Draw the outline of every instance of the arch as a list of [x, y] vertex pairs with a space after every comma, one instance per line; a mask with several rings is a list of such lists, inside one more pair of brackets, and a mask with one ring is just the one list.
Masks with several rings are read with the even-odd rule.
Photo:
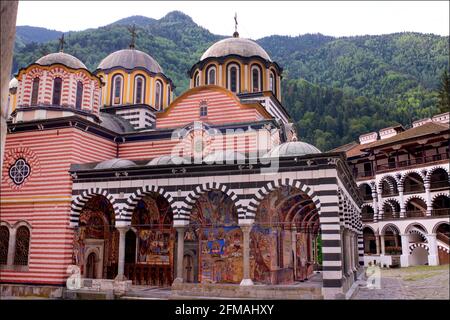
[[396, 234], [400, 234], [400, 230], [399, 229], [395, 224], [389, 223], [385, 225], [381, 230], [380, 235], [385, 235], [386, 232], [389, 228], [392, 232], [396, 231]]
[[11, 227], [16, 229], [22, 226], [26, 226], [28, 229], [32, 230], [32, 228], [31, 224], [27, 221], [23, 220], [20, 220], [18, 221], [12, 225], [13, 226]]
[[194, 79], [193, 83], [194, 81], [194, 87], [199, 87], [200, 85], [200, 76], [199, 71], [196, 71], [193, 78]]
[[120, 219], [120, 213], [119, 206], [116, 202], [115, 197], [108, 192], [108, 191], [101, 188], [90, 188], [89, 190], [84, 190], [81, 194], [77, 196], [72, 200], [70, 218], [70, 227], [74, 227], [78, 226], [79, 222], [79, 217], [82, 210], [85, 204], [94, 196], [98, 195], [106, 197], [110, 202], [113, 208], [116, 219]]
[[200, 185], [196, 186], [194, 190], [189, 193], [185, 198], [182, 206], [179, 211], [180, 214], [187, 216], [190, 220], [190, 214], [194, 204], [201, 195], [209, 191], [215, 190], [220, 191], [226, 194], [232, 201], [237, 210], [238, 218], [245, 218], [245, 209], [242, 205], [238, 203], [238, 196], [227, 186], [223, 184], [216, 182], [207, 182]]
[[442, 192], [435, 194], [432, 199], [432, 204], [434, 208], [435, 199], [436, 200], [440, 197], [444, 197], [450, 199], [450, 194]]
[[7, 225], [2, 223], [0, 226], [0, 265], [7, 265], [9, 247], [10, 233], [10, 229]]
[[134, 103], [137, 104], [141, 104], [145, 103], [146, 81], [145, 77], [141, 74], [137, 74], [134, 78]]
[[112, 83], [110, 96], [111, 94], [111, 105], [119, 105], [123, 103], [124, 80], [122, 75], [120, 74], [117, 74], [113, 75], [111, 83]]
[[319, 216], [320, 214], [320, 208], [321, 206], [319, 197], [315, 193], [311, 188], [301, 182], [300, 180], [288, 178], [271, 181], [256, 191], [255, 194], [249, 202], [246, 219], [254, 219], [258, 207], [261, 202], [269, 193], [277, 188], [284, 186], [288, 186], [297, 188], [304, 192], [311, 198], [315, 205], [318, 211]]
[[371, 185], [368, 183], [362, 183], [358, 185], [358, 189], [360, 193], [363, 200], [373, 200], [373, 196], [372, 195], [373, 191]]
[[382, 197], [394, 195], [398, 195], [398, 181], [394, 176], [388, 175], [384, 175], [380, 180], [378, 184], [378, 188], [382, 191], [380, 193]]
[[373, 221], [374, 217], [375, 211], [372, 204], [366, 203], [361, 206], [361, 219], [365, 221]]
[[252, 64], [250, 68], [250, 72], [251, 78], [250, 76], [251, 82], [251, 92], [258, 92], [263, 91], [263, 78], [262, 76], [263, 72], [261, 66], [258, 64]]
[[277, 95], [277, 81], [276, 76], [273, 70], [270, 71], [269, 80], [269, 89], [276, 97]]
[[419, 222], [413, 222], [411, 223], [405, 227], [405, 234], [409, 233], [414, 230], [412, 229], [415, 227], [419, 230], [423, 232], [422, 235], [426, 237], [426, 234], [430, 232], [429, 231], [424, 225]]
[[366, 228], [371, 230], [371, 231], [374, 235], [378, 234], [372, 226], [368, 225], [363, 225], [362, 229], [364, 232], [364, 228], [365, 230]]
[[206, 68], [206, 73], [205, 71], [206, 77], [206, 81], [204, 82], [208, 85], [215, 85], [217, 82], [216, 77], [217, 79], [217, 70], [216, 65], [212, 64]]
[[[406, 201], [405, 202], [405, 206], [406, 216], [409, 217], [418, 217], [425, 216], [427, 209], [427, 203], [423, 197], [415, 195], [408, 197]], [[419, 208], [419, 210], [416, 209]]]
[[226, 67], [227, 73], [227, 89], [234, 93], [239, 93], [240, 91], [240, 85], [241, 81], [240, 76], [240, 65], [235, 62], [231, 62], [227, 64], [227, 69]]
[[408, 171], [401, 177], [401, 181], [403, 186], [404, 193], [410, 193], [425, 192], [424, 182], [424, 178], [423, 174], [419, 171]]
[[447, 221], [440, 221], [438, 222], [433, 226], [432, 233], [437, 233], [437, 229], [438, 230], [440, 226], [445, 225], [446, 225], [450, 226], [450, 223]]
[[423, 248], [428, 252], [429, 252], [429, 248], [427, 244], [423, 243], [412, 243], [411, 245], [410, 243], [409, 250], [409, 254], [413, 254], [412, 253], [415, 248]]
[[435, 166], [428, 170], [423, 180], [430, 181], [432, 175], [435, 171], [440, 169], [444, 170], [447, 174], [447, 176], [450, 176], [450, 168], [449, 170], [448, 166]]
[[153, 185], [147, 185], [138, 189], [127, 198], [125, 206], [123, 210], [123, 219], [129, 223], [131, 222], [131, 218], [136, 206], [138, 202], [146, 196], [152, 193], [155, 193], [160, 195], [167, 200], [172, 210], [174, 218], [176, 216], [177, 210], [174, 198], [164, 188]]

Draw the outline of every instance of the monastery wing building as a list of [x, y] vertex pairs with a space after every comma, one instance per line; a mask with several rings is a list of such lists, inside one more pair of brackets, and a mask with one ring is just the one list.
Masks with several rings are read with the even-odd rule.
[[354, 283], [363, 264], [363, 237], [360, 210], [362, 201], [343, 152], [322, 152], [313, 146], [298, 139], [289, 114], [282, 104], [281, 87], [282, 68], [255, 42], [240, 37], [236, 32], [233, 36], [213, 44], [189, 71], [190, 89], [174, 99], [173, 91], [175, 86], [155, 59], [134, 47], [114, 52], [103, 59], [96, 70], [91, 71], [77, 58], [64, 52], [52, 53], [21, 69], [11, 83], [10, 102], [13, 110], [9, 123], [1, 185], [0, 273], [3, 293], [14, 294], [40, 291], [57, 297], [64, 294], [69, 275], [82, 274], [81, 286], [87, 290], [128, 290], [130, 285], [171, 286], [173, 292], [206, 295], [231, 296], [242, 294], [271, 298], [332, 298], [345, 296]]
[[386, 267], [404, 266], [449, 264], [450, 210], [449, 148], [450, 129], [449, 127], [450, 113], [445, 113], [413, 122], [411, 128], [407, 129], [400, 125], [389, 127], [382, 130], [361, 135], [358, 143], [352, 143], [334, 150], [345, 151], [353, 174], [356, 178], [363, 199], [362, 212], [364, 243], [364, 264], [376, 263]]

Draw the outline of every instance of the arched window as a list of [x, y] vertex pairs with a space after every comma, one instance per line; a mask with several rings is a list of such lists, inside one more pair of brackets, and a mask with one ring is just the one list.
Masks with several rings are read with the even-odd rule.
[[82, 109], [83, 91], [83, 83], [80, 81], [77, 82], [76, 100], [75, 107], [76, 109], [80, 110]]
[[261, 75], [262, 77], [262, 72], [259, 66], [255, 65], [251, 67], [252, 81], [252, 92], [257, 92], [262, 91], [262, 80]]
[[32, 94], [31, 101], [31, 105], [37, 105], [38, 100], [38, 96], [39, 88], [40, 79], [41, 78], [37, 77], [33, 79], [32, 88]]
[[28, 265], [29, 252], [30, 234], [29, 230], [26, 226], [22, 226], [17, 229], [16, 238], [16, 243], [14, 261], [14, 265]]
[[194, 76], [194, 87], [198, 87], [200, 84], [200, 77], [199, 72], [196, 72]]
[[276, 95], [276, 91], [277, 91], [276, 87], [277, 83], [276, 85], [276, 80], [275, 76], [273, 72], [270, 72], [269, 81], [269, 89], [274, 93], [272, 94]]
[[216, 84], [216, 67], [214, 66], [212, 66], [208, 68], [207, 75], [207, 84], [212, 85]]
[[161, 110], [163, 106], [163, 92], [162, 83], [158, 80], [157, 82], [156, 80], [155, 98], [155, 106], [157, 110]]
[[136, 104], [140, 104], [144, 103], [145, 95], [145, 78], [142, 76], [139, 75], [135, 77], [135, 90], [134, 95], [135, 99], [134, 103]]
[[52, 104], [55, 105], [61, 105], [62, 84], [62, 80], [60, 77], [56, 77], [53, 82], [53, 93]]
[[8, 252], [9, 244], [9, 237], [10, 235], [8, 227], [4, 226], [0, 226], [0, 265], [6, 265], [7, 263]]
[[113, 78], [113, 84], [111, 96], [112, 96], [112, 104], [114, 105], [118, 105], [122, 103], [122, 95], [123, 79], [121, 75], [115, 75]]
[[227, 78], [228, 76], [227, 83], [227, 88], [231, 91], [235, 93], [239, 92], [240, 80], [239, 73], [239, 69], [238, 65], [234, 64], [228, 66], [228, 73]]

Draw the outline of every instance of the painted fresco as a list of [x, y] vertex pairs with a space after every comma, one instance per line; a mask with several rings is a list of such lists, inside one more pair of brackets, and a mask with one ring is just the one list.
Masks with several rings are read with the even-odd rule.
[[132, 225], [137, 231], [138, 248], [136, 258], [138, 264], [163, 265], [173, 265], [174, 232], [172, 226], [172, 211], [167, 201], [163, 197], [153, 194], [145, 197], [138, 202], [134, 213], [132, 217]]
[[[293, 268], [300, 265], [293, 262], [301, 258], [304, 265], [308, 259], [307, 242], [308, 235], [303, 229], [299, 228], [297, 232], [290, 228], [298, 225], [295, 222], [307, 216], [310, 211], [315, 207], [308, 195], [298, 189], [290, 187], [281, 187], [270, 193], [266, 198], [261, 201], [257, 211], [255, 224], [250, 234], [250, 275], [253, 280], [258, 283], [272, 284], [283, 283], [292, 283], [294, 280], [294, 273], [299, 272]], [[291, 232], [295, 232], [294, 240]]]
[[95, 196], [87, 202], [80, 215], [80, 219], [79, 228], [76, 228], [74, 232], [74, 246], [73, 263], [80, 267], [82, 274], [84, 274], [85, 239], [91, 239], [104, 240], [104, 270], [103, 277], [107, 278], [109, 269], [117, 264], [118, 258], [118, 249], [119, 235], [117, 231], [114, 227], [114, 212], [109, 202], [105, 197], [99, 196]]
[[242, 254], [242, 232], [238, 225], [237, 211], [231, 199], [225, 194], [219, 191], [210, 191], [201, 196], [196, 203], [192, 210], [190, 226], [186, 232], [185, 239], [198, 242], [199, 277], [199, 282], [204, 283], [240, 283], [243, 277]]

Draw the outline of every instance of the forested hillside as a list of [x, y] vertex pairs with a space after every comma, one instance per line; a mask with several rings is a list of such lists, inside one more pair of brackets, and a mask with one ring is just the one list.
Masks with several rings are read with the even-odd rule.
[[[302, 139], [314, 144], [324, 151], [359, 138], [359, 134], [384, 127], [397, 122], [408, 124], [419, 118], [430, 116], [438, 112], [438, 90], [442, 72], [449, 68], [449, 38], [430, 34], [410, 33], [399, 33], [385, 35], [336, 38], [319, 34], [308, 34], [295, 37], [281, 36], [269, 36], [256, 41], [284, 68], [283, 91], [283, 103], [291, 113]], [[199, 26], [188, 16], [180, 12], [175, 11], [158, 20], [140, 16], [135, 16], [122, 19], [104, 27], [65, 34], [65, 51], [81, 59], [91, 70], [95, 70], [99, 62], [110, 53], [128, 46], [130, 37], [126, 26], [135, 23], [138, 29], [137, 48], [150, 54], [159, 62], [168, 76], [172, 78], [177, 87], [176, 91], [178, 95], [188, 88], [187, 71], [210, 45], [225, 36], [215, 35]], [[17, 35], [16, 50], [13, 65], [14, 72], [57, 48], [57, 40], [43, 41], [43, 37], [35, 34], [38, 30], [30, 30], [28, 37], [23, 30]], [[52, 39], [56, 39], [60, 34], [51, 33]]]

